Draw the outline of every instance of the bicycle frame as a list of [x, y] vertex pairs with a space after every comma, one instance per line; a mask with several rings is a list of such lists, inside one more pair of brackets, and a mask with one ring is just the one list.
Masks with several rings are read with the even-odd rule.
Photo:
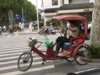
[[[30, 49], [37, 54], [41, 57], [42, 57], [43, 61], [48, 60], [56, 60], [57, 58], [57, 54], [54, 52], [52, 47], [47, 47], [47, 51], [41, 51], [36, 47], [34, 46]], [[44, 52], [46, 53], [43, 53]]]
[[[58, 54], [53, 50], [53, 47], [47, 47], [47, 51], [41, 51], [36, 47], [34, 46], [30, 49], [37, 54], [41, 57], [42, 57], [43, 61], [48, 60], [54, 60], [62, 58], [56, 55]], [[75, 56], [79, 47], [82, 45], [80, 43], [80, 45], [74, 48], [73, 46], [70, 50], [69, 48], [70, 51], [67, 51], [71, 53], [67, 54], [69, 53], [66, 53], [66, 57], [70, 55], [71, 56], [74, 58], [75, 58]], [[57, 43], [53, 44], [56, 45], [56, 44]], [[62, 48], [62, 50], [63, 50], [63, 49]], [[44, 52], [46, 53], [43, 53]]]

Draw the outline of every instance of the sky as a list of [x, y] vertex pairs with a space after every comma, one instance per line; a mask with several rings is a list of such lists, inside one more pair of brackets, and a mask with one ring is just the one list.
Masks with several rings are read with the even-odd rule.
[[[42, 0], [37, 0], [38, 2], [38, 8], [41, 9], [42, 7], [41, 6]], [[36, 6], [36, 0], [27, 0], [29, 1]]]

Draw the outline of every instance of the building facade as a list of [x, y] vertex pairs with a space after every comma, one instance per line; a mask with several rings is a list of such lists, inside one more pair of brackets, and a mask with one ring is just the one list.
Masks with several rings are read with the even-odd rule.
[[44, 16], [44, 20], [46, 23], [47, 20], [52, 18], [53, 16], [65, 14], [78, 14], [86, 17], [91, 18], [92, 14], [93, 2], [94, 4], [95, 0], [42, 0], [44, 12], [43, 11], [42, 16]]

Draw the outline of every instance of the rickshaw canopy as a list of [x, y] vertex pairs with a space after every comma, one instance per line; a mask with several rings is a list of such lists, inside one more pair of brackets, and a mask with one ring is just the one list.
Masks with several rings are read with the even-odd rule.
[[86, 18], [82, 16], [76, 15], [58, 15], [60, 16], [55, 16], [51, 19], [53, 20], [64, 21], [64, 20], [73, 21], [71, 20], [76, 21], [81, 21], [83, 24], [84, 30], [84, 34], [87, 35], [88, 26], [88, 22]]

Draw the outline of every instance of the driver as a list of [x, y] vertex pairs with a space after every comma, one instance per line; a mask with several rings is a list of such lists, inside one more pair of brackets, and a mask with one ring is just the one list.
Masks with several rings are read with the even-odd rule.
[[63, 48], [64, 44], [65, 43], [69, 43], [70, 42], [70, 38], [68, 38], [65, 36], [61, 36], [56, 39], [56, 45], [57, 43], [56, 48], [57, 55], [59, 52], [60, 48]]
[[[56, 51], [58, 55], [60, 48], [63, 48], [64, 45], [64, 43], [70, 43], [71, 38], [76, 38], [78, 36], [79, 33], [79, 28], [77, 26], [75, 21], [70, 21], [70, 26], [68, 28], [66, 35], [63, 36], [61, 36], [56, 39], [56, 42], [57, 42]], [[65, 31], [66, 31], [66, 30]], [[67, 35], [67, 36], [66, 35]]]

